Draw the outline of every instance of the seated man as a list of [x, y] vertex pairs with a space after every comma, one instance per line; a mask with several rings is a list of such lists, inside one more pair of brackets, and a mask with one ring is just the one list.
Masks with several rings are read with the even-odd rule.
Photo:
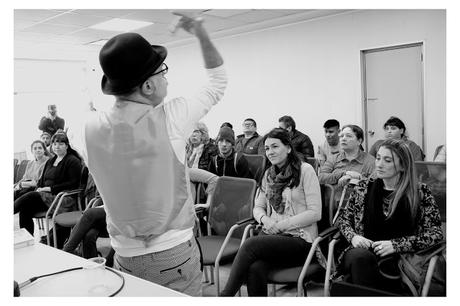
[[215, 174], [219, 176], [227, 176], [247, 178], [253, 178], [249, 170], [248, 162], [241, 153], [236, 153], [234, 149], [235, 142], [235, 138], [233, 130], [228, 127], [221, 128], [217, 137], [218, 151], [219, 151], [218, 155], [213, 158], [210, 162], [208, 167], [208, 171]]
[[325, 122], [323, 126], [326, 140], [322, 145], [318, 147], [318, 155], [317, 157], [321, 167], [325, 162], [326, 160], [331, 159], [335, 155], [339, 154], [340, 149], [339, 138], [340, 125], [339, 121], [334, 119], [330, 119]]
[[239, 135], [236, 140], [235, 151], [240, 152], [247, 154], [252, 154], [265, 155], [265, 150], [263, 141], [261, 140], [264, 138], [257, 133], [257, 125], [255, 120], [250, 118], [246, 118], [242, 124], [243, 128], [243, 134]]
[[307, 157], [314, 157], [314, 150], [313, 145], [309, 137], [296, 129], [296, 124], [294, 120], [291, 116], [282, 116], [279, 120], [279, 127], [288, 131], [291, 138], [291, 142], [299, 157], [302, 161], [307, 162]]

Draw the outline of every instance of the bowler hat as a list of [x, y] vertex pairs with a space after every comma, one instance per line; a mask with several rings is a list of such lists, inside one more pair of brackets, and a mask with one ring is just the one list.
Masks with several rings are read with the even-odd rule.
[[100, 52], [99, 57], [100, 64], [104, 73], [101, 84], [102, 90], [104, 94], [123, 94], [127, 92], [144, 81], [161, 66], [167, 55], [167, 50], [164, 46], [151, 45], [147, 40], [137, 33], [124, 33], [113, 37], [103, 46]]

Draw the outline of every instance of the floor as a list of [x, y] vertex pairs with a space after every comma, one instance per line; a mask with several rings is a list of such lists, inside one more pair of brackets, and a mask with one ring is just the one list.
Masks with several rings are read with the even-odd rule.
[[[295, 285], [276, 285], [276, 297], [295, 297], [297, 290]], [[203, 282], [202, 297], [216, 297], [216, 285], [209, 282], [205, 282], [205, 280], [203, 277]], [[220, 284], [221, 290], [225, 285], [229, 275], [231, 269], [231, 265], [227, 265], [225, 266], [221, 266], [220, 273]], [[323, 296], [323, 286], [315, 284], [310, 284], [308, 288], [308, 296], [317, 297]], [[35, 224], [35, 232], [34, 236], [36, 243], [39, 243], [41, 236], [45, 234], [44, 230], [39, 230], [37, 224]], [[104, 247], [108, 242], [108, 238], [98, 239], [98, 246], [101, 245], [102, 249], [107, 249]], [[14, 217], [14, 230], [19, 229], [18, 213]], [[249, 296], [247, 294], [246, 286], [241, 287], [241, 296], [245, 297]], [[269, 296], [274, 296], [272, 286], [269, 286]], [[209, 269], [208, 271], [208, 280], [209, 278]]]

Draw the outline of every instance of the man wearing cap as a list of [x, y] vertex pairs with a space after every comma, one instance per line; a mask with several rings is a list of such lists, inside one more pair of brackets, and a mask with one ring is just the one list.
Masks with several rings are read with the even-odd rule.
[[111, 110], [107, 112], [89, 112], [90, 118], [86, 124], [84, 137], [87, 164], [105, 204], [108, 230], [115, 253], [114, 266], [120, 270], [184, 293], [190, 295], [199, 295], [201, 291], [200, 253], [193, 235], [195, 216], [193, 201], [190, 191], [188, 171], [185, 162], [185, 151], [186, 139], [191, 133], [196, 122], [206, 114], [223, 96], [227, 81], [222, 58], [210, 39], [202, 24], [202, 19], [181, 15], [180, 27], [196, 36], [199, 42], [208, 76], [208, 84], [193, 98], [180, 97], [166, 102], [167, 84], [166, 75], [168, 68], [164, 61], [167, 55], [166, 47], [151, 45], [139, 34], [125, 33], [113, 37], [101, 49], [99, 59], [104, 75], [102, 79], [102, 91], [106, 94], [114, 95], [116, 100]]
[[56, 105], [52, 104], [54, 105], [48, 105], [48, 112], [47, 116], [43, 116], [40, 121], [38, 127], [41, 131], [49, 133], [52, 137], [55, 134], [58, 129], [64, 130], [65, 122], [66, 121], [62, 118], [57, 116], [57, 114]]
[[235, 138], [234, 133], [232, 129], [228, 127], [222, 127], [219, 132], [217, 139], [218, 148], [219, 154], [211, 159], [208, 169], [209, 169], [209, 172], [213, 173], [219, 176], [227, 176], [247, 178], [252, 178], [247, 161], [244, 157], [242, 153], [236, 153], [234, 149], [235, 143]]

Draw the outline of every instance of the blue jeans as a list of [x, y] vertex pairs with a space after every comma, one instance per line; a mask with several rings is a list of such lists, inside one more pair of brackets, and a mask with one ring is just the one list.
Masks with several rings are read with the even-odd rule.
[[257, 236], [252, 237], [245, 241], [239, 250], [233, 263], [229, 278], [224, 289], [220, 294], [222, 296], [234, 296], [240, 288], [242, 284], [247, 283], [248, 296], [267, 296], [268, 273], [272, 267], [281, 267], [285, 268], [303, 265], [312, 245], [301, 238], [285, 235], [268, 235], [260, 234]]
[[201, 280], [202, 276], [200, 260], [200, 254], [198, 246], [194, 238], [177, 246], [166, 250], [133, 257], [123, 257], [115, 253], [114, 263], [114, 267], [119, 270], [158, 284], [191, 296], [201, 296], [202, 285]]

